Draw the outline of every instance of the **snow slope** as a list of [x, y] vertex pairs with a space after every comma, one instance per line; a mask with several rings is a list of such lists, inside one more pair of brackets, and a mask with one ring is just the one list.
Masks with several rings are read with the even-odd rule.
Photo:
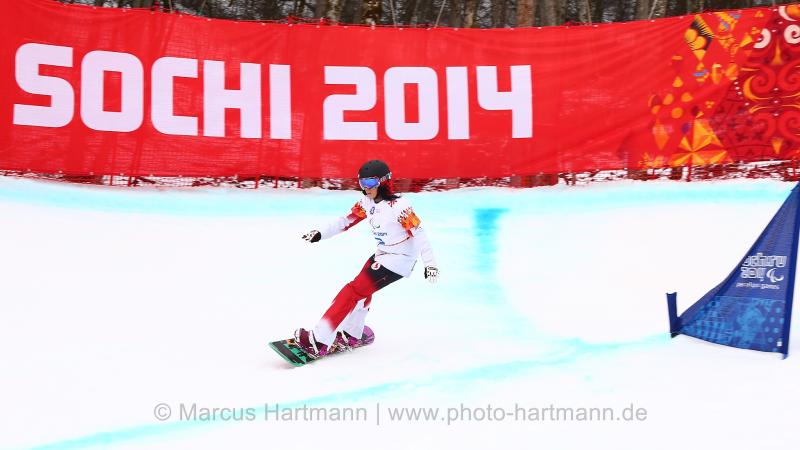
[[[501, 446], [554, 449], [799, 448], [800, 439], [793, 428], [800, 413], [800, 359], [722, 347], [686, 337], [668, 339], [665, 292], [678, 291], [681, 312], [731, 271], [790, 192], [791, 184], [774, 181], [678, 182], [622, 182], [574, 187], [560, 186], [522, 190], [479, 188], [446, 192], [407, 194], [426, 227], [441, 268], [440, 284], [426, 284], [420, 270], [376, 295], [368, 322], [377, 334], [375, 345], [295, 370], [265, 346], [268, 341], [286, 337], [298, 326], [312, 326], [344, 283], [352, 279], [374, 247], [364, 225], [313, 246], [299, 239], [304, 232], [346, 212], [358, 196], [355, 192], [215, 189], [168, 190], [91, 187], [0, 177], [0, 407], [0, 449], [129, 448], [133, 449], [404, 448], [495, 448]], [[616, 416], [611, 420], [542, 419], [555, 409], [611, 408]], [[283, 408], [319, 408], [330, 416], [279, 420], [267, 413], [278, 404]], [[400, 408], [428, 408], [437, 418], [394, 420], [389, 416]], [[181, 404], [185, 411], [217, 408], [216, 420], [181, 418]], [[366, 411], [365, 420], [332, 420], [333, 413], [349, 409]], [[647, 413], [643, 420], [617, 420], [627, 409]], [[169, 420], [156, 419], [162, 403], [172, 410]]]

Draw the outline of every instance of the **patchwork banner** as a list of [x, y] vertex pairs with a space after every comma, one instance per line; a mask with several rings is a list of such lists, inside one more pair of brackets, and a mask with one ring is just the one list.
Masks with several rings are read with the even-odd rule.
[[800, 143], [800, 13], [797, 5], [729, 11], [647, 21], [586, 26], [513, 29], [417, 29], [273, 24], [217, 20], [139, 10], [69, 5], [50, 0], [19, 0], [5, 4], [0, 20], [0, 170], [79, 175], [179, 176], [218, 177], [263, 175], [320, 178], [352, 178], [364, 159], [387, 159], [398, 178], [488, 177], [795, 159]]
[[768, 352], [779, 352], [788, 355], [792, 306], [797, 259], [800, 191], [797, 185], [790, 195], [751, 248], [728, 277], [689, 308], [679, 318], [676, 313], [676, 294], [668, 294], [671, 331], [673, 335], [683, 334], [724, 345]]

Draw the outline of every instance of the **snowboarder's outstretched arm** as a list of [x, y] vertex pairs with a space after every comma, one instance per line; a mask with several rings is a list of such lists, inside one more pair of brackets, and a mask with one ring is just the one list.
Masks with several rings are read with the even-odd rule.
[[432, 249], [425, 230], [419, 225], [414, 232], [414, 239], [418, 240], [418, 244], [420, 249], [420, 255], [423, 261], [425, 269], [424, 274], [425, 279], [432, 283], [436, 283], [438, 279], [439, 273]]
[[410, 237], [416, 241], [415, 244], [420, 252], [420, 256], [425, 266], [424, 275], [429, 282], [434, 283], [438, 280], [439, 273], [432, 248], [428, 239], [427, 234], [421, 225], [421, 221], [416, 215], [411, 207], [409, 206], [403, 210], [398, 217], [398, 221], [406, 231]]
[[320, 230], [313, 230], [305, 234], [302, 238], [310, 242], [316, 242], [322, 239], [327, 239], [345, 231], [362, 221], [366, 216], [366, 214], [360, 200], [351, 209], [350, 214], [340, 217], [334, 221], [329, 223]]

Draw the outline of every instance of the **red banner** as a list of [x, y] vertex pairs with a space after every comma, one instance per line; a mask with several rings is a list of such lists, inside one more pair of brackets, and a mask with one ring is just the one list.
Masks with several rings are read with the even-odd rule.
[[795, 158], [800, 144], [800, 7], [749, 9], [628, 23], [520, 29], [416, 29], [272, 24], [216, 20], [138, 10], [67, 5], [49, 0], [19, 0], [5, 4], [0, 20], [0, 170], [46, 173], [146, 176], [271, 176], [350, 178], [365, 159], [387, 159], [397, 178], [483, 177], [709, 164]]

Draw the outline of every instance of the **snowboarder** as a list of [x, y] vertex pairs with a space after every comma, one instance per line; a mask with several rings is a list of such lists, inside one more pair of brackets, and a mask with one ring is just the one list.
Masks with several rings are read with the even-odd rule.
[[428, 238], [408, 200], [395, 194], [388, 164], [379, 160], [372, 160], [363, 164], [358, 173], [359, 184], [364, 195], [352, 208], [348, 215], [340, 218], [321, 229], [308, 232], [302, 238], [312, 243], [329, 238], [349, 229], [364, 219], [371, 225], [373, 235], [378, 245], [374, 255], [370, 256], [357, 276], [343, 287], [313, 330], [299, 329], [295, 331], [295, 340], [313, 358], [326, 355], [333, 344], [347, 348], [368, 344], [374, 340], [374, 334], [365, 324], [373, 293], [402, 278], [410, 276], [417, 259], [421, 256], [425, 266], [424, 277], [433, 284], [437, 281], [439, 273]]

